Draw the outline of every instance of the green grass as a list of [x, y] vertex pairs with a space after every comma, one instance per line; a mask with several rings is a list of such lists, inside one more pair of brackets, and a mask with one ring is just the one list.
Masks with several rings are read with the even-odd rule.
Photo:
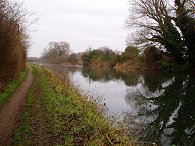
[[103, 116], [103, 110], [101, 114], [101, 107], [93, 100], [88, 101], [87, 99], [79, 94], [77, 90], [74, 89], [64, 77], [60, 77], [55, 74], [49, 70], [44, 68], [34, 68], [39, 75], [39, 81], [41, 82], [40, 87], [47, 105], [47, 109], [50, 114], [50, 120], [52, 124], [51, 128], [54, 135], [52, 136], [56, 137], [56, 145], [64, 145], [62, 144], [69, 145], [110, 145], [123, 143], [127, 142], [127, 137], [123, 133], [119, 127], [115, 128], [113, 126], [114, 121], [108, 122], [110, 121]]
[[4, 104], [12, 95], [22, 83], [26, 77], [27, 73], [27, 69], [26, 69], [22, 71], [19, 76], [18, 79], [15, 80], [9, 83], [6, 87], [5, 91], [2, 92], [4, 93], [0, 93], [0, 106], [1, 108]]
[[20, 124], [19, 127], [15, 132], [13, 140], [13, 145], [22, 146], [30, 145], [32, 144], [32, 140], [31, 135], [32, 134], [31, 119], [32, 116], [30, 110], [32, 106], [34, 98], [33, 95], [34, 97], [33, 92], [31, 88], [30, 91], [29, 91], [27, 96], [26, 103], [22, 111], [22, 115], [20, 120]]
[[[33, 92], [28, 95], [33, 95], [29, 97], [34, 97], [34, 101], [39, 100], [41, 101], [40, 105], [42, 106], [43, 112], [38, 112], [44, 120], [40, 120], [40, 117], [37, 122], [42, 121], [47, 134], [47, 138], [42, 138], [46, 141], [45, 145], [76, 145], [96, 146], [123, 145], [130, 145], [130, 141], [128, 136], [123, 132], [125, 131], [122, 126], [116, 125], [114, 127], [114, 119], [106, 118], [103, 110], [103, 106], [99, 105], [96, 101], [82, 96], [74, 87], [70, 85], [69, 81], [64, 77], [57, 75], [48, 69], [36, 66], [33, 66], [33, 73], [36, 78], [35, 82], [37, 82], [36, 88], [38, 88], [38, 94]], [[33, 140], [23, 139], [23, 133], [29, 133], [28, 139], [33, 134], [29, 132], [32, 126], [27, 126], [32, 123], [28, 120], [30, 115], [30, 119], [36, 121], [36, 116], [33, 117], [29, 114], [23, 114], [22, 117], [27, 120], [24, 120], [19, 129], [20, 129], [16, 135], [15, 133], [15, 145], [25, 145], [29, 145], [28, 142]], [[35, 102], [31, 107], [35, 106]], [[22, 141], [26, 141], [27, 143], [25, 143]], [[22, 144], [18, 142], [23, 142]], [[39, 97], [39, 99], [36, 98]]]

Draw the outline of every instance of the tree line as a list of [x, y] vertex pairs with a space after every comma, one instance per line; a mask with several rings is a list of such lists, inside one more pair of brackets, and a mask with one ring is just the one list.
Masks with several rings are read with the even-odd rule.
[[99, 47], [101, 48], [93, 49], [93, 51], [90, 47], [87, 51], [85, 51], [81, 58], [84, 66], [88, 66], [101, 67], [114, 67], [116, 63], [117, 63], [119, 58], [119, 54], [118, 53], [113, 51], [108, 47]]
[[194, 68], [195, 64], [195, 8], [195, 3], [191, 0], [177, 0], [173, 1], [163, 0], [131, 0], [130, 3], [130, 15], [126, 22], [127, 27], [135, 30], [127, 38], [127, 47], [123, 53], [118, 54], [108, 49], [103, 50], [99, 49], [91, 50], [86, 51], [82, 57], [83, 65], [86, 66], [106, 66], [112, 66], [119, 70], [155, 70], [178, 71], [185, 71]]
[[[71, 53], [69, 44], [65, 42], [51, 42], [48, 46], [44, 51], [42, 56], [42, 60], [49, 63], [60, 63], [81, 64], [81, 61], [84, 66], [89, 66], [114, 67], [120, 70], [156, 70], [179, 71], [184, 71], [195, 67], [195, 8], [195, 4], [193, 0], [130, 0], [130, 15], [126, 21], [127, 27], [134, 30], [127, 38], [127, 47], [124, 52], [119, 53], [114, 51], [107, 47], [102, 47], [94, 49], [90, 48], [86, 51], [82, 53], [77, 54], [75, 53]], [[64, 48], [64, 50], [60, 49]]]
[[[44, 50], [40, 59], [42, 62], [46, 63], [63, 64], [61, 63], [66, 64], [77, 65], [81, 65], [81, 57], [82, 53], [72, 53], [71, 49], [70, 48], [70, 44], [68, 42], [62, 41], [58, 41], [60, 42], [50, 42], [46, 48]], [[32, 60], [31, 58], [30, 62]]]
[[0, 84], [0, 88], [5, 84], [6, 84], [15, 78], [17, 78], [21, 70], [25, 68], [26, 60], [26, 56], [29, 45], [28, 38], [27, 30], [27, 26], [29, 23], [27, 22], [27, 18], [28, 12], [22, 8], [22, 4], [16, 3], [18, 2], [13, 2], [6, 0], [1, 0], [0, 3]]

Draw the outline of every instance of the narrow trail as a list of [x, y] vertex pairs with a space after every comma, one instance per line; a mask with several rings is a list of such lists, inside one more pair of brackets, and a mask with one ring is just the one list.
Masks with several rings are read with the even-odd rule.
[[26, 78], [22, 84], [16, 91], [9, 100], [9, 101], [5, 103], [5, 104], [0, 110], [0, 146], [7, 146], [11, 145], [12, 135], [17, 123], [17, 120], [19, 116], [20, 109], [24, 102], [25, 102], [25, 98], [28, 91], [31, 85], [33, 80], [32, 70], [31, 66], [30, 68]]

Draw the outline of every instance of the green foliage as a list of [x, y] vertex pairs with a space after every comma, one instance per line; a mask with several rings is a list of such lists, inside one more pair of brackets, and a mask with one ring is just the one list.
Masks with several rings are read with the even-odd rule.
[[159, 60], [161, 61], [157, 61], [156, 64], [157, 64], [157, 68], [164, 71], [173, 72], [183, 72], [191, 70], [190, 69], [190, 64], [184, 64], [186, 65], [180, 64], [175, 64], [171, 62], [168, 62], [164, 60]]
[[194, 12], [195, 8], [192, 1], [188, 0], [189, 1], [184, 1], [184, 3], [179, 3], [181, 2], [175, 1], [175, 2], [177, 6], [176, 12], [177, 16], [175, 20], [176, 24], [180, 29], [182, 33], [185, 43], [186, 47], [187, 45], [187, 50], [186, 55], [188, 56], [187, 59], [191, 66], [194, 66], [195, 64], [195, 30], [195, 23]]
[[115, 65], [118, 61], [118, 55], [111, 50], [106, 48], [106, 50], [104, 47], [103, 49], [99, 49], [91, 51], [91, 50], [87, 52], [85, 52], [82, 56], [82, 61], [84, 66], [92, 66], [90, 65], [97, 66], [115, 66]]
[[150, 47], [145, 48], [144, 53], [144, 60], [147, 64], [151, 64], [156, 62], [157, 61], [161, 59], [161, 55], [157, 48], [153, 46], [148, 46]]
[[155, 42], [159, 42], [160, 44], [165, 46], [166, 50], [169, 55], [169, 56], [173, 57], [175, 62], [178, 63], [186, 63], [184, 62], [185, 48], [184, 41], [182, 39], [179, 32], [178, 32], [176, 28], [171, 21], [171, 20], [172, 19], [164, 17], [166, 18], [163, 18], [164, 24], [161, 31], [163, 35], [155, 36], [151, 39], [149, 39]]
[[91, 56], [89, 53], [84, 53], [86, 54], [83, 54], [81, 58], [82, 58], [83, 66], [90, 66]]
[[141, 56], [139, 54], [140, 52], [138, 48], [132, 46], [128, 46], [125, 50], [125, 52], [124, 52], [117, 58], [117, 62], [115, 66], [115, 68], [117, 71], [126, 73], [134, 71], [138, 71], [142, 70], [141, 61]]
[[[195, 63], [195, 24], [194, 13], [195, 9], [194, 5], [193, 0], [187, 0], [183, 1], [175, 0], [175, 9], [172, 9], [173, 5], [171, 2], [163, 0], [132, 0], [131, 7], [132, 5], [131, 12], [132, 12], [127, 23], [128, 26], [137, 28], [132, 36], [138, 36], [134, 38], [129, 39], [135, 41], [130, 44], [135, 43], [142, 46], [149, 46], [153, 45], [157, 47], [159, 51], [163, 51], [167, 53], [169, 57], [173, 58], [173, 63], [177, 65], [184, 65], [189, 64], [193, 67]], [[146, 21], [142, 21], [145, 19]]]
[[139, 51], [136, 47], [130, 46], [129, 46], [124, 50], [126, 51], [122, 53], [120, 57], [120, 62], [124, 62], [128, 60], [135, 60], [135, 61], [139, 59]]
[[2, 93], [0, 93], [0, 107], [8, 100], [17, 89], [22, 83], [26, 77], [27, 73], [27, 69], [26, 69], [22, 71], [19, 76], [18, 79], [14, 80], [7, 85]]
[[173, 64], [170, 63], [162, 60], [156, 62], [158, 66], [158, 67], [160, 70], [171, 71], [173, 70]]

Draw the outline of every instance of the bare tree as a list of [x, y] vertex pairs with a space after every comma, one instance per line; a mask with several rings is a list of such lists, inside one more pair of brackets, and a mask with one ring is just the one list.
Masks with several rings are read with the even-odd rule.
[[49, 48], [52, 49], [56, 49], [58, 52], [59, 56], [61, 56], [65, 54], [69, 54], [70, 52], [70, 47], [69, 43], [65, 42], [50, 42], [49, 44]]
[[45, 60], [47, 62], [54, 63], [58, 63], [65, 62], [67, 59], [70, 52], [70, 47], [68, 43], [66, 42], [51, 42], [47, 45], [49, 46], [45, 49], [44, 49], [42, 57], [43, 61]]
[[139, 46], [153, 45], [157, 46], [161, 50], [166, 51], [169, 56], [174, 58], [175, 62], [180, 63], [184, 63], [186, 59], [193, 58], [195, 59], [195, 50], [193, 41], [194, 39], [195, 22], [194, 21], [194, 2], [191, 0], [175, 0], [175, 6], [174, 1], [168, 0], [132, 0], [130, 2], [131, 6], [130, 10], [131, 14], [126, 22], [128, 27], [132, 28], [136, 28], [134, 32], [127, 40], [127, 44], [136, 44]]
[[134, 31], [133, 40], [132, 38], [134, 44], [150, 45], [154, 45], [155, 44], [161, 50], [166, 50], [166, 51], [170, 56], [174, 58], [176, 62], [182, 62], [184, 61], [185, 51], [184, 40], [183, 42], [182, 36], [175, 26], [175, 23], [173, 22], [174, 18], [174, 13], [173, 8], [169, 2], [165, 0], [133, 0], [131, 3], [131, 14], [126, 22], [127, 22], [127, 26], [131, 28], [133, 27], [137, 28], [135, 33]]
[[107, 53], [107, 55], [112, 52], [113, 52], [110, 48], [106, 46], [101, 46], [103, 47], [99, 47], [97, 50], [101, 51], [105, 56]]

